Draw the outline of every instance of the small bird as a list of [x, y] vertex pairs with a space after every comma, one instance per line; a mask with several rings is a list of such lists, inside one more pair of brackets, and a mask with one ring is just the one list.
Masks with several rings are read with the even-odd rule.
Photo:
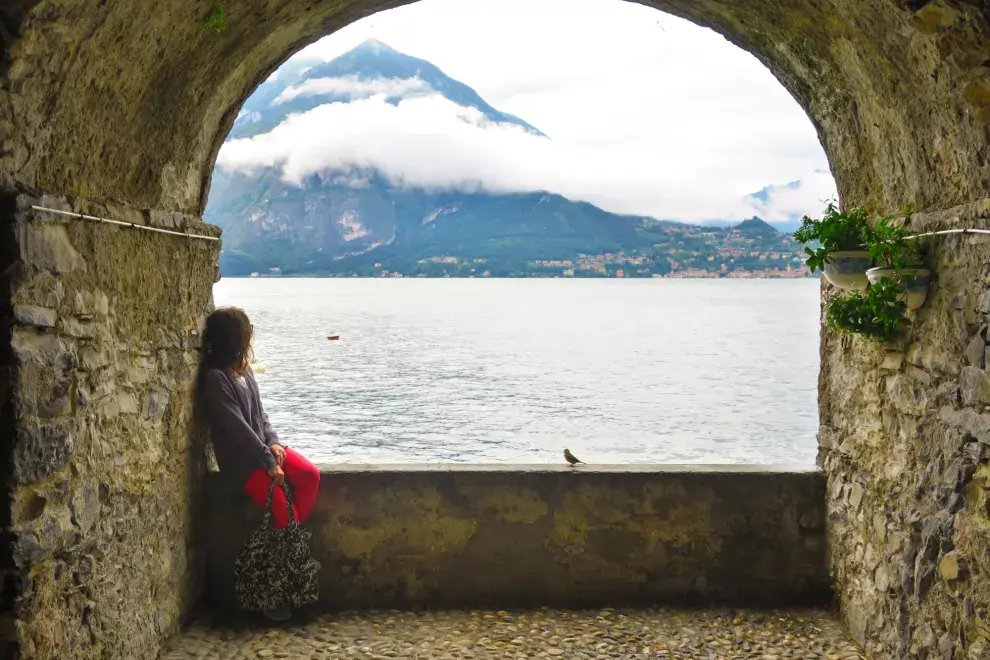
[[565, 448], [564, 451], [564, 458], [572, 467], [579, 463], [584, 464], [583, 461], [581, 461], [572, 454], [569, 449]]

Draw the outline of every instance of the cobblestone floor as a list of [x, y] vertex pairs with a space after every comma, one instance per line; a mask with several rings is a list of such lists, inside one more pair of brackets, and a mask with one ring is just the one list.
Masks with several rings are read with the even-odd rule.
[[564, 611], [542, 609], [533, 611], [370, 612], [330, 615], [280, 627], [248, 629], [214, 628], [199, 623], [174, 640], [161, 656], [163, 660], [210, 658], [233, 660], [276, 658], [381, 660], [386, 659], [509, 659], [554, 658], [592, 660], [678, 658], [713, 660], [751, 658], [767, 660], [803, 659], [854, 660], [864, 657], [845, 635], [834, 614], [822, 611], [678, 610], [671, 609]]

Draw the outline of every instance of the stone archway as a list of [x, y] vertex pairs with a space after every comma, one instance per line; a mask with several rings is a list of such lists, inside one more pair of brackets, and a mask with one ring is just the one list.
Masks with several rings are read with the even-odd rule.
[[[244, 99], [284, 58], [316, 39], [368, 14], [403, 3], [392, 0], [247, 0], [224, 4], [227, 26], [219, 32], [201, 26], [213, 4], [199, 0], [48, 3], [14, 0], [0, 9], [0, 219], [4, 282], [3, 425], [3, 523], [11, 550], [4, 553], [3, 633], [24, 657], [150, 657], [196, 598], [201, 570], [194, 537], [199, 465], [189, 403], [197, 327], [209, 305], [216, 251], [204, 242], [145, 241], [119, 228], [48, 223], [29, 207], [38, 204], [196, 232], [211, 231], [200, 222], [215, 156]], [[824, 334], [820, 388], [822, 462], [829, 476], [832, 567], [847, 623], [880, 657], [974, 646], [989, 634], [974, 623], [980, 609], [989, 607], [990, 571], [980, 558], [990, 543], [983, 485], [990, 482], [983, 450], [990, 428], [983, 406], [990, 404], [984, 333], [990, 306], [987, 251], [958, 238], [938, 244], [933, 256], [940, 279], [907, 344], [883, 350]], [[990, 182], [990, 20], [982, 3], [962, 0], [656, 0], [645, 3], [713, 28], [763, 61], [805, 109], [818, 129], [844, 202], [891, 214], [909, 206], [917, 226], [987, 223]]]
[[[363, 16], [404, 3], [374, 0], [342, 4], [293, 0], [239, 2], [225, 8], [226, 27], [220, 34], [200, 25], [211, 9], [198, 0], [122, 5], [79, 2], [59, 9], [29, 0], [19, 0], [3, 11], [7, 46], [3, 62], [1, 182], [103, 202], [189, 213], [202, 211], [210, 165], [244, 98], [281, 62], [303, 46]], [[724, 0], [658, 0], [645, 3], [712, 28], [763, 61], [806, 110], [819, 131], [844, 200], [882, 210], [948, 208], [981, 197], [989, 184], [985, 168], [990, 98], [985, 40], [986, 20], [977, 3], [876, 0], [861, 2], [802, 0], [760, 0], [742, 5]]]

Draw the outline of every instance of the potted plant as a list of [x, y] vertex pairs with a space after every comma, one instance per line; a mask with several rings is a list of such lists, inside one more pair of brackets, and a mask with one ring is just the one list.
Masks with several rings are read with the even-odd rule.
[[902, 225], [895, 225], [890, 217], [879, 220], [871, 231], [867, 249], [872, 260], [877, 266], [868, 270], [866, 274], [871, 284], [876, 285], [882, 282], [891, 282], [897, 285], [900, 297], [906, 303], [907, 309], [914, 310], [923, 306], [926, 300], [930, 284], [931, 271], [923, 267], [918, 241], [907, 238], [907, 228]]
[[863, 248], [867, 243], [870, 229], [865, 209], [855, 208], [842, 213], [833, 202], [829, 202], [821, 219], [815, 220], [805, 216], [800, 227], [794, 234], [794, 238], [802, 244], [819, 243], [817, 248], [805, 247], [807, 267], [813, 272], [821, 270], [826, 281], [843, 290], [866, 290], [869, 283], [866, 272], [870, 267], [870, 254]]
[[902, 294], [899, 283], [891, 279], [881, 278], [865, 292], [855, 291], [832, 298], [826, 304], [826, 322], [829, 327], [841, 332], [860, 334], [881, 343], [889, 342], [898, 336], [904, 324], [904, 315], [907, 305]]

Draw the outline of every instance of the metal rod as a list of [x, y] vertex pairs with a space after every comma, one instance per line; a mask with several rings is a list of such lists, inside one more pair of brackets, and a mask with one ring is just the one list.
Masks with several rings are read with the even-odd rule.
[[149, 231], [183, 237], [214, 241], [220, 241], [218, 237], [195, 234], [175, 231], [154, 227], [93, 216], [72, 212], [32, 205], [32, 209], [86, 220], [90, 220], [114, 225], [134, 228]]
[[953, 234], [975, 234], [990, 235], [990, 230], [980, 229], [950, 229], [948, 230], [943, 230], [930, 232], [914, 235], [906, 236], [905, 239], [912, 239], [930, 236]]

